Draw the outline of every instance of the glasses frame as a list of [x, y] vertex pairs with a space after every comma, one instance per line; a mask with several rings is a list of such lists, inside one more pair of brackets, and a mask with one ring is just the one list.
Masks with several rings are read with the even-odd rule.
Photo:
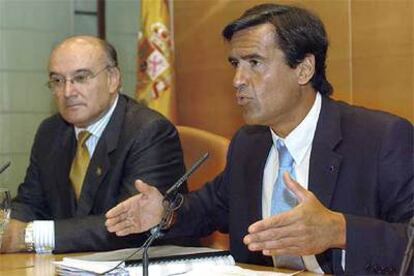
[[110, 65], [106, 65], [105, 67], [95, 73], [93, 73], [85, 77], [85, 79], [83, 83], [75, 81], [76, 76], [69, 78], [64, 77], [63, 80], [63, 85], [60, 87], [56, 86], [54, 87], [55, 80], [50, 80], [46, 82], [46, 86], [53, 92], [55, 93], [61, 91], [63, 91], [66, 86], [66, 83], [69, 82], [73, 85], [78, 84], [78, 85], [82, 85], [86, 84], [91, 80], [95, 78], [101, 73], [108, 69], [115, 67], [116, 66]]

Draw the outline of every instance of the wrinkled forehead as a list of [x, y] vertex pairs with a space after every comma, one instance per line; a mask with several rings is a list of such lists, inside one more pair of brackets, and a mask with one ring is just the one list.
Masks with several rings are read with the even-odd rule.
[[53, 51], [50, 57], [48, 67], [49, 72], [58, 73], [64, 75], [70, 74], [81, 69], [94, 69], [104, 63], [106, 58], [103, 48], [99, 43], [93, 40], [87, 39], [76, 38], [74, 39], [70, 39], [57, 46]]

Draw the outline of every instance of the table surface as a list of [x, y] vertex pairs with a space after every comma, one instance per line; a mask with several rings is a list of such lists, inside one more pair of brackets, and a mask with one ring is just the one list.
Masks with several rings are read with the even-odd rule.
[[[63, 257], [68, 256], [77, 256], [87, 254], [85, 253], [76, 253], [55, 255], [53, 254], [45, 254], [23, 253], [15, 253], [11, 254], [0, 254], [0, 275], [14, 276], [19, 275], [24, 275], [28, 276], [31, 275], [42, 276], [55, 275], [55, 268], [52, 262], [55, 261], [60, 261]], [[290, 272], [287, 270], [277, 270], [271, 267], [262, 266], [246, 264], [237, 264], [238, 266], [249, 269], [261, 271], [271, 271]], [[309, 276], [314, 275], [318, 275], [313, 273], [307, 272], [302, 272], [298, 274], [300, 275]]]

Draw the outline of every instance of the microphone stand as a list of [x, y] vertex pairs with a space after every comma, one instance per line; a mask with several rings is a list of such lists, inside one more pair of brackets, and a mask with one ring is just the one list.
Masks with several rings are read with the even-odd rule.
[[209, 154], [205, 153], [175, 184], [169, 188], [165, 194], [163, 201], [163, 205], [164, 209], [163, 215], [159, 224], [152, 228], [150, 231], [151, 234], [145, 242], [145, 245], [143, 249], [143, 259], [142, 263], [143, 267], [143, 276], [148, 276], [149, 261], [148, 250], [153, 241], [163, 235], [163, 230], [167, 230], [171, 225], [173, 221], [174, 216], [174, 212], [180, 208], [183, 202], [184, 198], [182, 194], [178, 192], [179, 188], [200, 165], [208, 158]]
[[0, 168], [0, 175], [2, 173], [10, 166], [11, 162], [9, 162], [11, 161], [7, 162], [1, 167]]
[[148, 250], [154, 240], [164, 235], [162, 231], [168, 229], [171, 225], [174, 215], [174, 211], [181, 207], [183, 201], [183, 197], [181, 194], [177, 194], [177, 199], [173, 201], [164, 199], [163, 201], [164, 209], [163, 218], [162, 216], [161, 222], [150, 230], [151, 235], [149, 237], [144, 243], [145, 245], [143, 249], [143, 276], [148, 276], [149, 261]]
[[410, 221], [408, 225], [407, 231], [409, 239], [407, 245], [404, 255], [404, 257], [401, 266], [399, 276], [403, 276], [407, 274], [407, 271], [409, 267], [413, 257], [414, 245], [414, 216]]

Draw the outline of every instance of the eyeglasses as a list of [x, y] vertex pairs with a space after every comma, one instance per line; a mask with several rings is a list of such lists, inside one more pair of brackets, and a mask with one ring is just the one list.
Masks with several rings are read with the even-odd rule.
[[57, 92], [61, 91], [65, 88], [66, 84], [66, 82], [70, 82], [75, 88], [82, 88], [82, 86], [86, 85], [91, 80], [95, 78], [102, 72], [108, 69], [113, 67], [114, 66], [107, 65], [102, 69], [94, 73], [88, 70], [82, 70], [75, 74], [72, 78], [68, 78], [68, 79], [60, 75], [53, 75], [50, 80], [46, 83], [47, 87], [53, 92]]

